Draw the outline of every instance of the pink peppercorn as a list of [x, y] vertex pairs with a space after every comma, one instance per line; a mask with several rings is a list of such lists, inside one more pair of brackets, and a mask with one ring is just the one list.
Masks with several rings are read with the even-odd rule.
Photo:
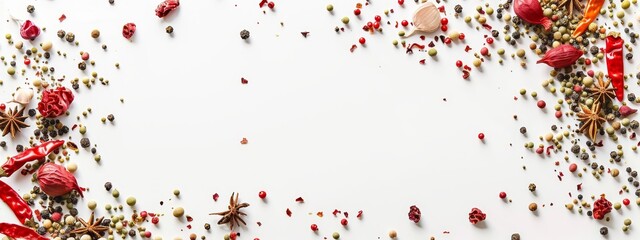
[[507, 194], [504, 192], [500, 192], [499, 195], [500, 198], [502, 199], [506, 198]]
[[380, 22], [381, 20], [381, 16], [377, 15], [374, 17], [374, 18], [376, 22]]
[[348, 225], [348, 220], [346, 219], [342, 219], [341, 221], [341, 225], [346, 226]]
[[573, 163], [571, 165], [570, 163], [569, 170], [571, 172], [575, 172], [577, 169], [577, 164]]
[[542, 147], [540, 147], [536, 149], [536, 153], [538, 154], [542, 154], [544, 152], [544, 148]]
[[494, 40], [493, 38], [489, 37], [486, 39], [486, 43], [489, 44], [493, 44]]
[[156, 217], [153, 217], [151, 221], [153, 225], [154, 224], [158, 224], [159, 223], [159, 219], [156, 215]]
[[238, 234], [235, 232], [231, 232], [229, 236], [231, 240], [235, 240], [236, 239]]
[[449, 44], [453, 43], [452, 42], [451, 38], [447, 37], [445, 39], [445, 44], [449, 45]]
[[546, 102], [542, 100], [540, 100], [537, 102], [537, 106], [542, 109], [543, 108], [547, 107], [546, 106]]
[[86, 60], [85, 61], [89, 59], [89, 53], [87, 52], [83, 52], [81, 56], [82, 60]]
[[263, 199], [266, 198], [267, 194], [265, 191], [260, 191], [259, 194], [259, 198]]
[[481, 55], [485, 56], [488, 55], [488, 48], [484, 47], [480, 50]]
[[153, 234], [149, 231], [148, 231], [144, 232], [145, 239], [146, 238], [150, 238], [152, 235]]
[[593, 70], [589, 70], [588, 69], [587, 74], [589, 77], [593, 77], [594, 75], [594, 71]]
[[560, 111], [556, 111], [555, 114], [556, 119], [557, 118], [561, 118], [562, 116], [562, 112]]
[[359, 43], [363, 45], [366, 43], [366, 39], [363, 37], [362, 36], [359, 40]]
[[141, 211], [139, 215], [142, 219], [146, 219], [148, 215], [148, 212], [146, 211]]
[[275, 7], [275, 3], [274, 2], [270, 2], [266, 5], [270, 8], [273, 9]]
[[409, 25], [409, 24], [407, 20], [402, 20], [401, 23], [401, 25], [405, 27]]
[[361, 10], [359, 9], [355, 9], [354, 12], [355, 15], [357, 16], [361, 14]]
[[458, 40], [464, 40], [465, 38], [465, 34], [464, 33], [460, 33], [458, 38], [460, 39]]
[[478, 136], [479, 139], [482, 140], [486, 137], [485, 136], [484, 133], [479, 133]]
[[311, 230], [315, 232], [316, 231], [318, 230], [318, 226], [315, 224], [311, 224], [310, 229], [311, 227]]
[[442, 25], [441, 28], [442, 31], [445, 32], [448, 30], [448, 26], [446, 25]]
[[24, 60], [24, 64], [26, 65], [30, 65], [31, 61], [31, 60], [27, 58], [25, 59]]
[[404, 3], [404, 0], [398, 0], [398, 4], [401, 5], [405, 4]]
[[463, 64], [461, 60], [457, 60], [456, 63], [456, 67], [460, 68], [460, 66], [461, 68]]
[[585, 58], [585, 65], [591, 65], [591, 60], [587, 58], [586, 60]]
[[58, 212], [53, 212], [55, 213], [51, 214], [51, 220], [54, 222], [59, 222], [61, 220], [62, 216], [62, 214]]
[[623, 204], [626, 206], [630, 204], [630, 200], [626, 198], [624, 199], [623, 200]]

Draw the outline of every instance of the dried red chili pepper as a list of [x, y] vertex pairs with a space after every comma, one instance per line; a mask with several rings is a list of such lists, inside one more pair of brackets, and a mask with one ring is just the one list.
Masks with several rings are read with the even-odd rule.
[[604, 4], [605, 0], [589, 0], [586, 7], [584, 11], [583, 17], [578, 24], [578, 25], [574, 30], [571, 37], [575, 38], [581, 35], [584, 31], [588, 29], [588, 27], [598, 16], [602, 7]]
[[82, 198], [84, 193], [82, 193], [85, 189], [78, 186], [77, 179], [64, 167], [51, 162], [46, 163], [38, 169], [37, 176], [36, 178], [40, 186], [41, 190], [51, 197], [61, 196], [70, 192], [75, 189]]
[[541, 24], [547, 32], [550, 29], [553, 23], [550, 19], [544, 16], [542, 8], [538, 0], [515, 0], [514, 6], [514, 10], [517, 16], [527, 22], [534, 24]]
[[12, 157], [0, 167], [0, 177], [8, 177], [10, 176], [28, 162], [35, 160], [41, 159], [45, 157], [52, 152], [57, 149], [64, 144], [65, 140], [52, 140], [30, 148]]
[[28, 40], [33, 40], [40, 35], [40, 30], [34, 23], [29, 20], [26, 20], [22, 25], [20, 30], [20, 34], [23, 39]]
[[158, 5], [155, 11], [157, 17], [162, 18], [166, 16], [180, 5], [179, 0], [166, 0], [164, 1]]
[[19, 219], [22, 224], [27, 224], [28, 222], [33, 220], [33, 214], [32, 210], [22, 197], [10, 186], [4, 182], [0, 181], [0, 197], [10, 208], [14, 212], [15, 216]]
[[136, 30], [136, 24], [132, 23], [128, 23], [123, 26], [122, 34], [126, 39], [130, 39], [134, 34]]
[[607, 36], [606, 41], [606, 47], [605, 51], [606, 55], [606, 61], [608, 74], [615, 89], [616, 96], [619, 101], [623, 101], [624, 97], [624, 71], [623, 54], [624, 40], [616, 34]]
[[602, 194], [600, 199], [596, 200], [593, 205], [594, 206], [593, 211], [593, 217], [596, 219], [600, 219], [598, 220], [604, 219], [604, 216], [612, 210], [612, 203], [606, 199], [604, 194]]
[[557, 68], [562, 68], [570, 66], [574, 64], [583, 54], [583, 52], [569, 44], [563, 44], [553, 49], [549, 50], [545, 53], [544, 57], [537, 61], [536, 63], [544, 63], [552, 67]]
[[42, 236], [36, 233], [33, 229], [26, 227], [14, 224], [8, 223], [0, 223], [0, 234], [6, 235], [8, 237], [16, 239], [40, 240], [48, 240], [48, 238]]

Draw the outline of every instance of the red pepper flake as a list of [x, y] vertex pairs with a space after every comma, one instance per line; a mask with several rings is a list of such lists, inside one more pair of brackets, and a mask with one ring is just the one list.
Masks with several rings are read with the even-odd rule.
[[74, 124], [71, 129], [72, 131], [76, 129], [78, 126], [77, 124]]
[[603, 142], [601, 139], [599, 142], [594, 144], [594, 146], [598, 147], [602, 147], [603, 146]]
[[302, 34], [302, 36], [306, 38], [309, 34], [311, 32], [305, 31], [300, 33]]
[[398, 27], [399, 24], [397, 20], [395, 23], [395, 28], [399, 28]]
[[551, 154], [551, 150], [555, 149], [554, 148], [554, 147], [555, 146], [551, 145], [547, 147], [546, 150], [546, 154], [549, 156]]
[[421, 59], [419, 62], [419, 63], [424, 65], [426, 61], [426, 59]]
[[321, 218], [322, 218], [324, 214], [322, 213], [324, 212], [317, 212], [316, 215]]
[[634, 132], [630, 135], [630, 139], [632, 139], [632, 140], [636, 138], [636, 133]]
[[261, 8], [266, 4], [268, 3], [268, 0], [261, 0], [260, 4], [259, 2], [259, 7]]
[[487, 24], [482, 24], [482, 27], [489, 31], [493, 30], [492, 29], [492, 26], [491, 26]]
[[243, 139], [239, 142], [244, 145], [248, 144], [248, 142], [247, 138], [241, 138]]
[[336, 209], [335, 209], [332, 214], [337, 217], [337, 213], [338, 214], [342, 212], [340, 211]]
[[463, 76], [462, 74], [463, 79], [468, 79], [470, 75], [469, 71], [465, 70], [463, 70]]
[[298, 197], [298, 199], [297, 197], [295, 201], [299, 203], [304, 203], [304, 199], [302, 197]]
[[186, 229], [191, 229], [192, 227], [190, 224], [186, 226], [188, 228]]
[[465, 48], [465, 52], [468, 52], [473, 49], [471, 47], [467, 45]]
[[[432, 41], [427, 45], [430, 47], [435, 47], [435, 43]], [[436, 41], [437, 43], [437, 40]]]
[[255, 223], [260, 227], [261, 225], [262, 227], [262, 223], [260, 222]]
[[214, 193], [213, 196], [213, 200], [216, 201], [218, 200], [219, 196], [219, 194], [218, 193]]
[[123, 26], [122, 34], [126, 39], [130, 39], [134, 34], [136, 30], [136, 24], [132, 23], [128, 23]]
[[244, 78], [241, 78], [241, 83], [244, 84], [248, 84], [248, 80]]
[[193, 220], [194, 219], [190, 216], [186, 216], [186, 219], [188, 222], [192, 222]]
[[612, 208], [612, 206], [611, 202], [606, 199], [604, 194], [602, 194], [600, 199], [596, 200], [593, 205], [594, 206], [593, 211], [593, 217], [596, 219], [602, 220], [607, 213], [611, 212]]
[[346, 217], [347, 219], [349, 215], [348, 212], [344, 212], [345, 219]]
[[472, 208], [471, 212], [469, 214], [469, 220], [472, 224], [476, 224], [486, 219], [486, 214], [483, 213], [480, 209], [476, 208]]
[[443, 231], [443, 234], [450, 234], [450, 232], [448, 231]]
[[286, 212], [287, 216], [291, 217], [292, 213], [290, 209], [288, 208], [287, 207]]
[[63, 22], [66, 18], [66, 16], [67, 15], [63, 14], [59, 17], [59, 22]]
[[351, 51], [352, 53], [357, 49], [357, 45], [353, 44], [350, 49], [350, 53]]
[[356, 216], [357, 218], [361, 218], [363, 213], [363, 211], [361, 210], [359, 210]]
[[579, 192], [582, 188], [582, 183], [581, 183], [577, 185], [577, 189]]
[[445, 14], [446, 16], [446, 13], [444, 5], [439, 7], [438, 8], [438, 9], [440, 12]]

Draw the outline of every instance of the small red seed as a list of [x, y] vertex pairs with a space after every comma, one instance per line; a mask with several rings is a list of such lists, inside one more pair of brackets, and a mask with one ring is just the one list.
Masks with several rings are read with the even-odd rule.
[[354, 12], [355, 15], [357, 16], [361, 14], [361, 10], [359, 9], [355, 9]]
[[556, 119], [557, 118], [561, 118], [562, 116], [562, 112], [560, 111], [556, 111], [555, 114]]
[[373, 25], [373, 28], [376, 29], [380, 28], [380, 23], [379, 22], [375, 22]]
[[348, 220], [346, 219], [342, 219], [341, 222], [342, 225], [345, 226], [348, 224]]
[[504, 192], [500, 192], [499, 195], [500, 198], [502, 199], [506, 198], [507, 194]]
[[546, 106], [546, 102], [542, 100], [540, 100], [537, 102], [537, 106], [542, 109], [543, 108], [547, 107]]
[[486, 42], [489, 44], [493, 44], [494, 40], [494, 39], [490, 37], [486, 39]]
[[260, 191], [259, 194], [259, 198], [264, 199], [266, 198], [267, 194], [265, 191]]
[[270, 8], [273, 9], [275, 7], [275, 3], [274, 2], [270, 2], [266, 5]]
[[376, 22], [380, 22], [381, 20], [381, 16], [377, 15], [374, 17], [374, 18]]
[[4, 111], [6, 109], [6, 105], [3, 103], [1, 103], [0, 106], [0, 110]]
[[311, 230], [315, 232], [316, 231], [318, 230], [318, 226], [315, 224], [311, 224], [310, 229], [311, 227]]
[[362, 36], [359, 40], [359, 43], [364, 45], [366, 43], [366, 39], [363, 37]]
[[442, 31], [445, 32], [449, 29], [448, 28], [447, 25], [442, 25], [441, 28]]
[[442, 26], [443, 25], [447, 25], [448, 23], [448, 19], [446, 18], [442, 18], [441, 21]]
[[158, 224], [159, 222], [159, 217], [153, 217], [152, 220], [152, 224]]
[[456, 63], [456, 67], [460, 68], [460, 66], [461, 68], [463, 64], [461, 60], [457, 60]]
[[409, 24], [407, 20], [402, 20], [401, 23], [401, 25], [405, 27], [409, 25]]
[[24, 64], [26, 65], [30, 65], [31, 61], [31, 60], [27, 58], [25, 59], [24, 60]]
[[405, 4], [404, 3], [404, 0], [398, 0], [398, 4], [401, 5]]
[[458, 38], [460, 39], [458, 40], [464, 40], [465, 38], [465, 34], [464, 33], [460, 33]]
[[452, 42], [451, 38], [447, 37], [445, 39], [445, 44], [447, 44], [447, 45], [452, 43]]
[[486, 137], [485, 136], [484, 133], [479, 133], [478, 136], [479, 139], [482, 140]]
[[480, 50], [481, 55], [485, 56], [488, 55], [489, 51], [488, 53], [488, 48], [484, 47]]
[[623, 204], [626, 206], [630, 204], [630, 200], [626, 198], [624, 199], [623, 200]]

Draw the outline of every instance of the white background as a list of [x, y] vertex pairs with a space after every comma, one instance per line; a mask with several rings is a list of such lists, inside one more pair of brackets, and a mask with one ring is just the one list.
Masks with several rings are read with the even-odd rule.
[[[581, 179], [567, 171], [570, 162], [587, 165], [572, 156], [567, 163], [560, 152], [543, 158], [521, 146], [550, 131], [551, 124], [576, 126], [574, 118], [554, 119], [552, 106], [561, 96], [551, 94], [539, 86], [551, 69], [534, 63], [539, 58], [527, 50], [527, 69], [520, 68], [519, 61], [508, 56], [516, 50], [509, 46], [502, 66], [495, 51], [501, 43], [490, 48], [493, 54], [480, 69], [473, 69], [470, 80], [463, 80], [454, 62], [459, 59], [470, 65], [474, 55], [463, 52], [466, 44], [478, 52], [488, 31], [477, 29], [450, 15], [449, 28], [466, 33], [467, 40], [447, 46], [437, 43], [437, 59], [417, 50], [412, 56], [390, 44], [396, 37], [395, 20], [409, 19], [417, 4], [407, 0], [403, 9], [394, 1], [376, 1], [363, 9], [362, 19], [352, 16], [356, 1], [276, 1], [276, 10], [258, 9], [258, 1], [182, 1], [180, 8], [164, 20], [153, 15], [158, 1], [118, 1], [112, 6], [106, 1], [16, 1], [0, 0], [2, 15], [1, 32], [19, 38], [18, 25], [5, 21], [10, 14], [48, 28], [34, 43], [51, 40], [55, 49], [69, 54], [66, 59], [54, 53], [51, 61], [59, 78], [66, 74], [65, 86], [70, 87], [69, 80], [95, 71], [110, 81], [110, 86], [95, 85], [91, 90], [82, 86], [64, 122], [86, 124], [92, 144], [97, 144], [103, 161], [98, 166], [85, 149], [71, 159], [80, 166], [77, 175], [81, 186], [91, 188], [79, 205], [81, 216], [88, 217], [87, 200], [99, 202], [97, 215], [108, 215], [103, 205], [117, 203], [102, 186], [108, 180], [121, 192], [120, 203], [128, 196], [137, 196], [136, 209], [167, 214], [156, 227], [146, 223], [147, 229], [168, 239], [195, 233], [220, 240], [229, 228], [215, 225], [219, 218], [207, 214], [225, 210], [228, 196], [239, 191], [241, 200], [251, 204], [240, 239], [321, 239], [336, 231], [345, 239], [386, 239], [388, 230], [397, 230], [401, 239], [507, 239], [516, 231], [525, 239], [600, 239], [598, 228], [609, 225], [610, 239], [639, 238], [634, 224], [626, 235], [621, 229], [624, 217], [639, 223], [637, 205], [611, 212], [611, 222], [598, 221], [563, 208], [570, 200], [568, 192], [589, 196], [604, 193], [615, 203], [627, 197], [635, 201], [633, 194], [616, 194], [626, 181], [625, 166], [638, 167], [636, 154], [629, 150], [631, 144], [621, 137], [625, 155], [620, 177], [614, 180], [608, 175], [598, 181], [587, 172]], [[35, 72], [29, 69], [24, 77], [9, 77], [4, 69], [0, 73], [2, 98], [7, 100], [15, 87], [29, 83]], [[383, 15], [385, 33], [370, 34], [360, 28], [376, 14]], [[182, 206], [193, 219], [191, 230], [171, 216], [171, 207]], [[517, 95], [520, 88], [539, 92], [538, 98], [547, 101], [547, 111], [538, 110], [534, 99]], [[468, 220], [468, 212], [475, 206], [487, 213], [487, 221], [474, 227]], [[88, 51], [97, 64], [84, 72], [78, 71], [79, 51]], [[55, 37], [57, 29], [74, 32], [80, 44], [77, 48]], [[139, 28], [130, 42], [120, 35], [123, 24], [134, 21]], [[26, 176], [6, 180], [24, 194], [32, 185]], [[420, 226], [408, 221], [409, 206], [416, 204], [423, 211]], [[348, 230], [330, 213], [336, 208], [350, 213]], [[26, 144], [27, 132], [9, 142], [5, 156], [15, 155], [15, 144]], [[350, 29], [337, 35], [333, 30], [343, 16], [351, 17]], [[598, 162], [610, 167], [607, 154], [616, 145], [606, 141]], [[0, 222], [17, 222], [8, 209], [0, 206]], [[473, 16], [478, 1], [464, 1], [464, 14]], [[5, 56], [18, 52], [2, 40], [0, 53]], [[100, 118], [112, 113], [116, 116], [114, 124], [100, 124]], [[94, 112], [79, 122], [74, 118], [90, 106]], [[243, 28], [251, 31], [250, 42], [244, 42], [238, 35]], [[102, 32], [98, 42], [89, 37], [94, 27]], [[526, 208], [532, 201], [540, 205], [535, 215]], [[268, 191], [268, 201], [262, 202], [257, 195], [260, 190]], [[513, 202], [508, 204], [497, 196], [503, 190]], [[504, 24], [489, 16], [493, 28], [501, 29]], [[522, 125], [528, 127], [528, 139], [517, 131]], [[37, 8], [32, 17], [25, 10], [29, 3]], [[518, 45], [528, 50], [529, 38], [522, 38]], [[535, 196], [527, 190], [530, 182], [538, 186]], [[316, 235], [308, 228], [314, 222], [321, 229]], [[328, 2], [336, 6], [333, 14], [324, 10]], [[361, 35], [367, 38], [366, 48], [356, 42]], [[183, 191], [178, 200], [172, 196], [174, 187]], [[176, 29], [171, 37], [164, 31], [169, 24]], [[396, 12], [388, 17], [381, 12], [392, 7]], [[214, 226], [209, 233], [203, 229], [205, 221]], [[358, 210], [365, 211], [361, 221], [354, 217]], [[80, 135], [75, 130], [71, 138], [79, 144]], [[476, 137], [481, 131], [487, 136], [483, 143]], [[593, 70], [605, 70], [604, 64], [595, 64]], [[556, 171], [562, 171], [566, 176], [559, 182]], [[447, 4], [448, 13], [453, 13], [454, 2]], [[583, 192], [576, 192], [577, 183], [583, 183]], [[359, 46], [352, 54], [348, 51], [353, 43]], [[214, 193], [222, 195], [216, 203], [211, 198]], [[239, 82], [242, 76], [250, 81], [246, 86]], [[244, 136], [250, 141], [246, 146], [239, 143]], [[62, 13], [68, 17], [63, 23], [57, 20]], [[294, 201], [298, 196], [306, 200], [302, 205]], [[324, 218], [315, 217], [316, 211], [324, 211]], [[308, 38], [301, 37], [301, 31], [310, 31]], [[287, 207], [293, 212], [292, 218], [285, 215]], [[100, 49], [102, 43], [109, 45], [106, 52]], [[421, 42], [417, 36], [406, 41]], [[569, 150], [569, 140], [562, 143]], [[426, 58], [425, 66], [417, 62]]]

